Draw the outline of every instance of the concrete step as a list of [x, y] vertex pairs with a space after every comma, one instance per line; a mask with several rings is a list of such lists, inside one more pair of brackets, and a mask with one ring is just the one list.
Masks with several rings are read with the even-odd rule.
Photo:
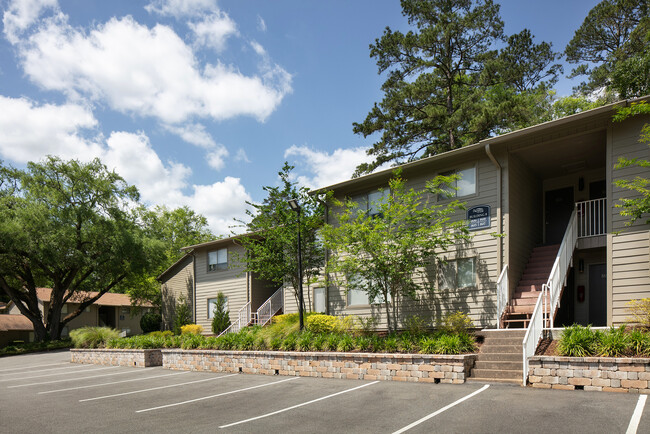
[[522, 362], [522, 357], [523, 350], [518, 353], [479, 353], [477, 361], [488, 362]]
[[480, 354], [517, 354], [522, 355], [522, 346], [520, 342], [518, 345], [493, 345], [484, 343], [480, 349]]
[[514, 370], [523, 371], [523, 361], [487, 361], [479, 360], [481, 361], [476, 361], [473, 369], [501, 370]]
[[508, 338], [515, 337], [523, 339], [525, 332], [512, 330], [500, 329], [483, 329], [475, 334], [482, 336], [486, 339], [497, 338]]
[[504, 322], [506, 328], [511, 329], [526, 329], [530, 320], [529, 318], [518, 318], [510, 319], [511, 318], [502, 321]]
[[491, 379], [522, 379], [523, 375], [523, 370], [509, 370], [487, 369], [472, 369], [470, 376], [474, 378]]
[[472, 382], [487, 383], [498, 383], [518, 385], [522, 385], [522, 378], [517, 379], [511, 378], [504, 378], [506, 379], [498, 378], [486, 378], [466, 377], [466, 381]]
[[521, 336], [505, 337], [495, 338], [491, 338], [485, 339], [483, 345], [521, 345], [523, 340], [523, 332]]

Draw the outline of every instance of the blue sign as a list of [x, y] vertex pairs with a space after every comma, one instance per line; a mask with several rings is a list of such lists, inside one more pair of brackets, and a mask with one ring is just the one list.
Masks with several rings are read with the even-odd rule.
[[472, 231], [476, 230], [485, 229], [489, 229], [491, 226], [491, 207], [488, 205], [479, 205], [468, 209], [467, 211], [468, 229]]

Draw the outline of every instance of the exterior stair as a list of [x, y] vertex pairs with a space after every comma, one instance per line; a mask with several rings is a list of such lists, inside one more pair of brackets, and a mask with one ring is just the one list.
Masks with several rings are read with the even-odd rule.
[[521, 384], [523, 375], [522, 343], [526, 330], [482, 330], [476, 334], [485, 338], [480, 348], [475, 364], [467, 380], [472, 381], [497, 382]]
[[560, 245], [549, 245], [534, 248], [532, 252], [526, 267], [516, 288], [514, 295], [506, 308], [502, 321], [502, 325], [506, 328], [527, 328], [529, 322], [543, 285], [547, 282]]

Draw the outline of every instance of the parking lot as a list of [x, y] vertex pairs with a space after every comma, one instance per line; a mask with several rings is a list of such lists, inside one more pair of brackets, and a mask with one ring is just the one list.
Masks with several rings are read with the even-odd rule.
[[646, 395], [621, 394], [578, 391], [534, 390], [511, 385], [471, 383], [455, 385], [360, 381], [218, 373], [172, 371], [160, 368], [134, 368], [70, 364], [68, 351], [0, 358], [0, 417], [3, 432], [43, 433], [48, 432], [274, 432], [427, 433], [565, 432], [570, 433], [650, 433], [650, 411], [645, 404]]

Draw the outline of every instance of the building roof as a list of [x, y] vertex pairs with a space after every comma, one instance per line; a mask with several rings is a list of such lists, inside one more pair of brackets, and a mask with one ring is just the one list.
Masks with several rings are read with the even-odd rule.
[[390, 177], [396, 168], [410, 169], [422, 166], [448, 158], [457, 156], [483, 149], [487, 145], [497, 145], [548, 131], [567, 124], [601, 116], [609, 116], [618, 107], [625, 107], [635, 102], [650, 101], [650, 95], [636, 99], [625, 100], [581, 112], [558, 119], [531, 126], [482, 140], [474, 144], [413, 161], [355, 178], [310, 191], [310, 194], [316, 194], [348, 187], [360, 183], [376, 181]]
[[33, 324], [26, 316], [18, 314], [4, 314], [0, 316], [0, 332], [7, 331], [33, 331]]
[[[103, 306], [131, 306], [131, 301], [130, 296], [126, 294], [110, 293], [105, 293], [97, 300], [92, 304]], [[92, 297], [96, 296], [98, 292], [77, 291], [68, 301], [68, 303], [80, 303]], [[37, 288], [37, 295], [38, 299], [44, 302], [49, 302], [51, 298], [52, 288]], [[146, 302], [141, 304], [142, 307], [154, 307], [151, 303]]]
[[225, 238], [218, 239], [194, 245], [183, 247], [180, 249], [183, 251], [196, 250], [194, 249], [205, 247], [214, 247], [220, 245], [232, 243], [236, 240], [247, 237], [254, 237], [257, 235], [253, 232], [249, 232], [251, 233], [246, 233]]

